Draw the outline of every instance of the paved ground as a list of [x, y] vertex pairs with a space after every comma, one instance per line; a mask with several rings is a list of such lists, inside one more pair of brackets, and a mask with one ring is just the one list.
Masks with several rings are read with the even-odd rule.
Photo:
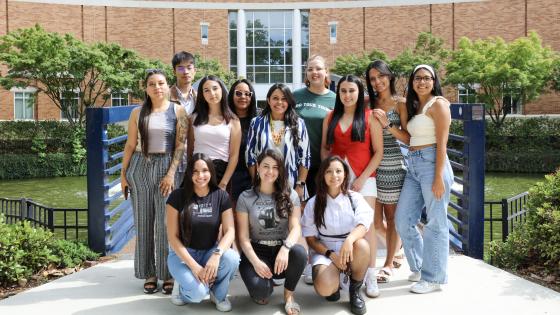
[[[560, 314], [560, 293], [535, 284], [474, 259], [463, 256], [451, 256], [449, 263], [449, 274], [450, 282], [441, 292], [424, 295], [417, 295], [407, 292], [410, 285], [406, 280], [408, 273], [406, 265], [401, 268], [390, 283], [381, 285], [381, 297], [367, 300], [368, 314], [470, 314], [505, 314], [509, 315]], [[158, 293], [154, 295], [144, 295], [141, 289], [143, 281], [133, 278], [133, 261], [124, 255], [120, 260], [102, 264], [68, 276], [0, 301], [0, 314], [73, 314], [77, 315], [170, 314], [218, 314], [213, 305], [207, 300], [199, 305], [174, 306], [169, 301], [169, 297]], [[233, 314], [283, 314], [281, 288], [276, 289], [269, 305], [261, 306], [251, 302], [240, 278], [236, 276], [230, 289], [230, 295], [233, 305]], [[296, 298], [302, 307], [302, 314], [349, 314], [346, 294], [339, 302], [333, 303], [327, 302], [315, 294], [312, 288], [301, 281], [296, 290]], [[378, 258], [378, 265], [382, 263]]]

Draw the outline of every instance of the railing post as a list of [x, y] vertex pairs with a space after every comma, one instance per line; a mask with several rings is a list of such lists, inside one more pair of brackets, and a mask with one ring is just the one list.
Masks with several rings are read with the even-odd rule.
[[501, 201], [502, 215], [501, 213], [502, 231], [502, 241], [505, 242], [509, 234], [509, 219], [508, 221], [509, 213], [509, 205], [507, 199], [503, 198]]
[[468, 211], [468, 247], [467, 255], [474, 258], [483, 259], [484, 241], [484, 189], [485, 167], [485, 125], [484, 108], [482, 104], [476, 104], [468, 105], [463, 106], [464, 114], [464, 133], [466, 140], [464, 146], [466, 160], [468, 172], [464, 176], [466, 181], [465, 190], [465, 195], [467, 199]]
[[104, 122], [104, 112], [102, 108], [86, 108], [86, 129], [87, 151], [87, 172], [88, 206], [88, 246], [97, 253], [106, 254], [105, 241], [106, 234], [105, 230], [105, 207], [104, 202], [105, 198], [104, 179], [105, 175], [104, 171], [107, 158], [106, 154], [103, 149], [103, 140], [107, 139], [106, 129]]
[[20, 203], [20, 211], [19, 215], [20, 217], [20, 221], [24, 221], [26, 219], [27, 209], [27, 202], [26, 198], [21, 198]]

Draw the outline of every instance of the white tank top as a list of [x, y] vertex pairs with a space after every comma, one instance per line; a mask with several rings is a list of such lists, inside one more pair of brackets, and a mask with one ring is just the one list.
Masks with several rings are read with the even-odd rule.
[[411, 136], [410, 141], [410, 146], [419, 146], [431, 144], [436, 144], [435, 125], [433, 119], [425, 114], [428, 109], [434, 104], [437, 99], [441, 99], [445, 100], [445, 98], [441, 96], [436, 96], [431, 99], [423, 108], [421, 113], [416, 115], [408, 122], [407, 127], [408, 132]]
[[[205, 153], [210, 159], [214, 160], [218, 159], [226, 162], [229, 161], [229, 154], [231, 130], [231, 123], [226, 125], [225, 119], [220, 125], [213, 125], [205, 124], [197, 126], [193, 126], [194, 134], [194, 146], [193, 153]], [[192, 120], [194, 121], [195, 117], [193, 114]]]

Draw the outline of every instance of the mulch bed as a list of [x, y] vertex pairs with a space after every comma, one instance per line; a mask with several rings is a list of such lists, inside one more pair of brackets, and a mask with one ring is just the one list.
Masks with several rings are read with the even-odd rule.
[[527, 280], [533, 282], [551, 289], [557, 292], [560, 292], [560, 269], [556, 275], [547, 273], [546, 268], [536, 266], [532, 266], [527, 268], [514, 271], [508, 270], [510, 272]]
[[0, 286], [0, 300], [10, 297], [27, 290], [41, 285], [62, 277], [93, 266], [97, 265], [97, 264], [115, 260], [117, 256], [105, 256], [100, 258], [96, 261], [86, 261], [81, 265], [71, 268], [63, 268], [63, 269], [51, 267], [41, 271], [27, 279], [21, 280], [7, 287]]

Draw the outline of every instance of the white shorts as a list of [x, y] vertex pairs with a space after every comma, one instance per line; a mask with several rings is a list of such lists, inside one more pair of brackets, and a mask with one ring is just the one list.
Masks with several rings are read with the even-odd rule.
[[[332, 262], [332, 260], [322, 254], [320, 254], [311, 249], [310, 250], [311, 258], [310, 262], [312, 266], [319, 265], [330, 265]], [[344, 239], [342, 239], [335, 241], [331, 241], [321, 240], [321, 244], [322, 242], [328, 249], [332, 250], [336, 253], [339, 253], [340, 249], [344, 243]]]
[[[376, 178], [374, 177], [369, 177], [364, 184], [362, 188], [359, 192], [362, 196], [367, 197], [372, 197], [376, 198], [377, 196]], [[350, 166], [349, 161], [345, 160], [349, 167], [350, 173], [350, 183], [353, 183], [356, 178], [356, 176]]]

